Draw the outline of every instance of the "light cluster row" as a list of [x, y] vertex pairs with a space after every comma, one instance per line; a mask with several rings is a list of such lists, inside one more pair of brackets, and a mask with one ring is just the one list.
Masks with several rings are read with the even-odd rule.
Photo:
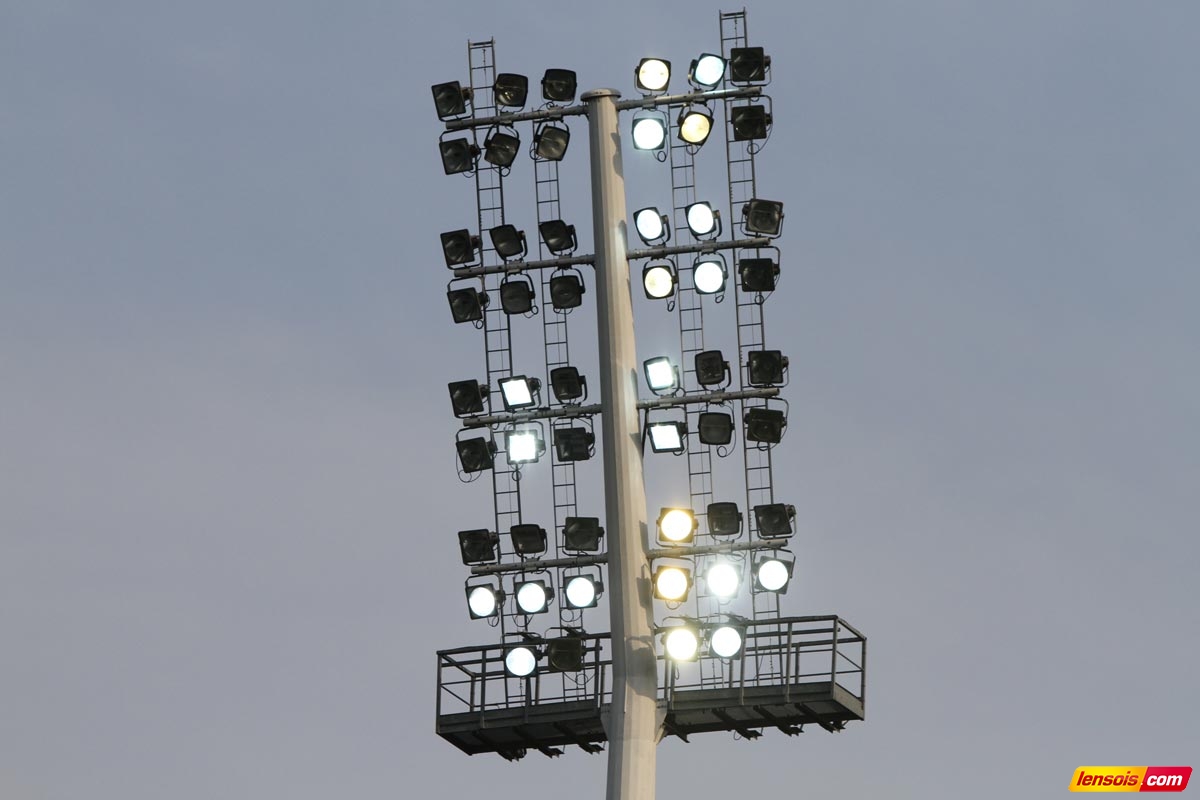
[[[551, 578], [547, 576], [536, 578], [521, 578], [514, 581], [512, 587], [513, 613], [529, 616], [548, 612], [555, 595]], [[504, 613], [503, 607], [508, 597], [501, 586], [500, 579], [469, 579], [465, 588], [469, 614], [472, 619], [494, 618]], [[566, 607], [576, 610], [596, 607], [604, 589], [602, 581], [595, 575], [577, 571], [573, 573], [563, 573], [561, 580]]]
[[[537, 425], [524, 425], [502, 433], [507, 462], [511, 467], [539, 461], [547, 450], [541, 427]], [[552, 440], [558, 462], [576, 462], [589, 460], [595, 453], [595, 436], [593, 431], [583, 426], [554, 427]], [[500, 452], [494, 440], [484, 435], [457, 439], [456, 448], [463, 473], [471, 474], [494, 468], [495, 458]]]
[[[565, 518], [562, 534], [562, 550], [574, 553], [598, 552], [605, 532], [597, 517], [575, 517]], [[464, 565], [479, 565], [498, 562], [499, 533], [486, 529], [473, 529], [458, 532], [461, 559]], [[519, 523], [510, 527], [508, 534], [513, 552], [522, 558], [531, 558], [544, 554], [548, 546], [547, 532], [543, 527], [533, 523]]]
[[[673, 507], [662, 509], [657, 521], [657, 538], [660, 543], [672, 545], [692, 544], [699, 525], [694, 510], [687, 508]], [[785, 539], [794, 535], [795, 506], [783, 503], [771, 503], [754, 506], [752, 510], [758, 534], [762, 539]], [[706, 518], [710, 536], [737, 536], [742, 532], [743, 515], [735, 502], [720, 501], [709, 504], [706, 508]]]

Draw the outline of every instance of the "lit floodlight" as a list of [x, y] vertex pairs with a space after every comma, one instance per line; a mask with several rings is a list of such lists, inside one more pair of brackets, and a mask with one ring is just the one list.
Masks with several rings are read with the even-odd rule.
[[794, 567], [794, 561], [781, 559], [777, 556], [759, 558], [754, 564], [755, 588], [761, 591], [776, 592], [780, 594], [786, 593]]
[[740, 626], [724, 624], [713, 628], [709, 636], [709, 649], [712, 654], [723, 659], [732, 659], [741, 653], [744, 641], [744, 629]]
[[664, 262], [649, 263], [643, 270], [643, 284], [646, 297], [650, 299], [664, 299], [672, 296], [675, 292], [676, 276], [674, 266], [669, 262]]
[[466, 102], [470, 99], [471, 93], [470, 89], [464, 89], [458, 81], [432, 85], [432, 92], [438, 117], [443, 120], [461, 116], [466, 113]]
[[547, 641], [546, 646], [547, 664], [551, 672], [577, 672], [583, 669], [584, 645], [583, 639], [578, 636], [566, 636], [553, 639]]
[[547, 535], [545, 529], [535, 523], [520, 523], [510, 527], [509, 533], [514, 551], [522, 557], [539, 555], [545, 552], [547, 548]]
[[713, 446], [723, 446], [731, 443], [735, 426], [732, 415], [728, 413], [712, 411], [699, 413], [697, 430], [699, 439], [702, 444]]
[[661, 150], [665, 143], [667, 132], [665, 120], [658, 113], [650, 113], [646, 114], [635, 115], [632, 125], [632, 132], [634, 148], [638, 150], [651, 151]]
[[506, 411], [512, 411], [535, 407], [538, 401], [541, 384], [537, 378], [530, 378], [523, 375], [499, 379], [499, 386]]
[[763, 139], [767, 138], [769, 127], [772, 123], [772, 117], [763, 105], [745, 105], [731, 108], [730, 119], [735, 141], [746, 141]]
[[508, 275], [501, 283], [499, 289], [501, 308], [507, 315], [520, 315], [532, 313], [535, 292], [532, 281], [529, 277], [523, 274]]
[[499, 542], [499, 536], [495, 532], [485, 529], [458, 531], [461, 558], [464, 565], [473, 565], [494, 562], [498, 558], [496, 549]]
[[569, 428], [554, 428], [553, 433], [553, 439], [558, 461], [563, 462], [570, 462], [583, 461], [592, 457], [595, 437], [591, 431], [583, 427], [571, 427]]
[[600, 539], [604, 536], [604, 530], [599, 523], [599, 518], [593, 517], [567, 517], [564, 522], [563, 533], [563, 548], [568, 551], [589, 552], [599, 552]]
[[570, 140], [570, 132], [567, 127], [554, 125], [548, 123], [541, 126], [535, 134], [534, 141], [534, 152], [537, 157], [549, 161], [561, 161], [565, 156]]
[[498, 615], [504, 598], [503, 592], [496, 586], [476, 584], [466, 586], [466, 593], [470, 618], [477, 619], [493, 617]]
[[587, 387], [586, 380], [579, 372], [577, 368], [572, 366], [564, 366], [551, 369], [550, 376], [552, 390], [556, 399], [561, 403], [566, 403], [579, 400], [586, 396]]
[[697, 384], [706, 387], [719, 386], [725, 383], [729, 375], [729, 365], [720, 350], [710, 350], [697, 353], [694, 359], [694, 368]]
[[524, 230], [518, 230], [513, 224], [502, 224], [492, 228], [488, 232], [497, 255], [506, 261], [515, 258], [521, 258], [527, 253], [527, 244]]
[[781, 503], [772, 503], [753, 507], [758, 535], [762, 538], [786, 538], [792, 536], [794, 531], [793, 526], [796, 511], [795, 506]]
[[735, 502], [715, 502], [708, 505], [706, 513], [706, 517], [710, 534], [726, 536], [740, 534], [742, 525], [742, 515]]
[[461, 467], [464, 472], [470, 474], [493, 468], [496, 451], [495, 443], [489, 439], [481, 437], [476, 437], [456, 441], [456, 447]]
[[507, 650], [504, 661], [506, 670], [512, 675], [518, 677], [527, 677], [535, 672], [537, 666], [538, 656], [534, 648], [524, 645], [519, 645]]
[[507, 168], [511, 166], [520, 150], [520, 138], [515, 132], [510, 133], [494, 128], [487, 136], [484, 143], [484, 160], [500, 168]]
[[467, 228], [440, 233], [441, 242], [447, 267], [452, 268], [456, 266], [469, 264], [473, 262], [481, 245], [480, 238], [471, 234]]
[[677, 121], [679, 138], [687, 144], [697, 146], [704, 144], [712, 130], [713, 124], [713, 113], [708, 107], [702, 104], [697, 104], [685, 108], [681, 111]]
[[663, 637], [663, 645], [669, 658], [676, 662], [697, 660], [699, 652], [699, 639], [695, 630], [690, 626], [677, 626], [670, 629]]
[[672, 392], [677, 388], [679, 383], [677, 370], [666, 356], [649, 359], [644, 362], [644, 372], [648, 387], [656, 394], [667, 394]]
[[698, 524], [694, 512], [690, 509], [680, 508], [663, 508], [657, 520], [657, 529], [659, 541], [676, 544], [692, 543]]
[[730, 79], [731, 83], [754, 83], [766, 81], [766, 71], [770, 64], [770, 58], [765, 55], [762, 47], [731, 48], [729, 64]]
[[686, 600], [692, 583], [690, 572], [682, 567], [674, 566], [661, 566], [656, 569], [652, 577], [653, 593], [656, 598], [671, 602], [681, 602]]
[[555, 310], [564, 311], [578, 307], [582, 304], [582, 297], [586, 290], [581, 276], [576, 271], [568, 271], [552, 277], [549, 282], [549, 288], [552, 305]]
[[658, 209], [653, 207], [647, 207], [634, 212], [633, 217], [636, 231], [644, 243], [650, 246], [665, 243], [670, 237], [670, 230], [668, 217], [660, 213]]
[[679, 454], [685, 450], [686, 423], [677, 421], [670, 422], [653, 422], [648, 424], [647, 430], [653, 453], [670, 453]]
[[570, 225], [559, 219], [546, 221], [539, 224], [539, 232], [546, 247], [552, 254], [561, 255], [574, 251], [578, 246], [575, 226]]
[[508, 432], [505, 438], [508, 464], [513, 465], [535, 462], [544, 454], [545, 445], [537, 429], [527, 428]]
[[780, 235], [783, 218], [782, 203], [757, 199], [751, 199], [743, 207], [744, 226], [748, 232], [756, 233], [769, 237], [774, 237]]
[[688, 78], [693, 85], [702, 89], [710, 89], [715, 87], [724, 79], [725, 67], [725, 60], [718, 55], [708, 53], [704, 53], [691, 62]]
[[541, 82], [543, 99], [555, 103], [573, 103], [577, 90], [577, 77], [575, 71], [561, 68], [549, 68], [545, 72]]
[[449, 394], [451, 399], [453, 412], [456, 417], [463, 417], [484, 412], [484, 403], [489, 393], [478, 381], [473, 379], [448, 383]]
[[500, 73], [496, 75], [493, 87], [495, 101], [498, 106], [518, 109], [525, 107], [528, 91], [528, 80], [527, 76], [511, 73]]
[[699, 257], [695, 263], [693, 274], [693, 283], [697, 293], [710, 295], [724, 292], [728, 273], [724, 260], [718, 253]]
[[747, 440], [767, 444], [778, 444], [781, 440], [786, 424], [786, 418], [783, 410], [756, 407], [747, 410], [744, 418]]
[[599, 580], [586, 575], [576, 575], [564, 578], [564, 593], [566, 597], [568, 608], [580, 609], [596, 607], [602, 592], [603, 586]]
[[706, 582], [709, 593], [724, 601], [736, 596], [740, 583], [740, 569], [727, 561], [717, 561], [711, 565], [705, 573]]
[[647, 95], [657, 94], [665, 92], [669, 84], [670, 74], [670, 62], [662, 59], [654, 58], [642, 58], [635, 71], [635, 83], [638, 90]]
[[475, 168], [480, 152], [479, 147], [464, 137], [439, 141], [439, 149], [444, 170], [447, 175], [469, 172]]
[[484, 309], [488, 304], [489, 298], [485, 292], [470, 288], [447, 290], [447, 297], [455, 324], [482, 320]]
[[547, 612], [553, 592], [546, 580], [539, 580], [519, 582], [514, 585], [516, 604], [521, 613], [528, 614], [535, 614]]
[[738, 264], [741, 283], [741, 288], [745, 291], [764, 293], [773, 291], [776, 287], [776, 283], [780, 270], [778, 264], [768, 258], [754, 258], [752, 259], [742, 259]]
[[688, 228], [696, 239], [704, 240], [716, 238], [720, 233], [720, 215], [708, 202], [697, 202], [687, 206], [685, 211]]
[[788, 366], [788, 359], [778, 350], [756, 350], [749, 353], [747, 359], [747, 366], [748, 382], [751, 386], [766, 387], [782, 384], [785, 378], [785, 372]]

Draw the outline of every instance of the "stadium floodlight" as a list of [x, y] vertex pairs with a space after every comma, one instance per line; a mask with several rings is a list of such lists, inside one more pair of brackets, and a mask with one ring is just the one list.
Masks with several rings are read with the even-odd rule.
[[548, 68], [545, 72], [541, 82], [543, 99], [553, 103], [568, 104], [574, 101], [577, 90], [577, 76], [575, 71], [561, 68]]
[[466, 113], [467, 103], [471, 98], [471, 89], [462, 87], [459, 81], [454, 81], [434, 85], [431, 87], [438, 119], [445, 120], [462, 116]]
[[517, 581], [514, 586], [514, 594], [517, 606], [520, 612], [529, 615], [543, 613], [548, 610], [550, 602], [554, 595], [548, 581], [543, 579], [525, 581]]
[[498, 126], [491, 130], [485, 138], [484, 147], [484, 160], [504, 170], [511, 166], [520, 150], [520, 139], [515, 130], [511, 132], [500, 130]]
[[709, 593], [721, 600], [729, 600], [736, 596], [741, 582], [739, 567], [726, 560], [719, 560], [710, 565], [704, 574]]
[[733, 659], [742, 653], [745, 636], [745, 626], [732, 624], [721, 624], [710, 629], [708, 636], [709, 649], [712, 655], [724, 659]]
[[708, 295], [723, 293], [725, 289], [728, 272], [723, 257], [717, 253], [699, 256], [694, 265], [693, 274], [693, 283], [697, 293]]
[[668, 88], [670, 76], [670, 62], [662, 59], [649, 57], [641, 59], [635, 70], [635, 85], [639, 91], [648, 96], [664, 93]]
[[665, 243], [670, 237], [670, 227], [667, 215], [661, 214], [656, 207], [647, 207], [635, 211], [633, 215], [635, 229], [639, 237], [646, 245], [651, 246]]
[[456, 447], [461, 467], [464, 472], [470, 474], [493, 468], [494, 464], [494, 458], [497, 452], [495, 443], [491, 439], [482, 437], [467, 438], [456, 441]]
[[635, 114], [632, 121], [632, 132], [634, 149], [648, 151], [662, 151], [667, 135], [667, 124], [661, 113], [652, 111], [646, 111]]
[[721, 82], [724, 77], [726, 62], [721, 56], [710, 53], [704, 53], [691, 62], [688, 77], [689, 82], [698, 88], [705, 90], [714, 88]]
[[457, 417], [464, 417], [484, 412], [484, 404], [489, 394], [488, 388], [475, 379], [456, 381], [448, 384], [448, 389], [452, 404], [453, 413]]
[[465, 588], [470, 619], [479, 619], [499, 616], [505, 596], [500, 587], [493, 582], [468, 582]]
[[563, 255], [574, 251], [578, 245], [575, 226], [569, 225], [560, 219], [544, 221], [539, 224], [539, 232], [548, 251], [556, 255]]
[[528, 93], [528, 78], [523, 75], [512, 73], [500, 73], [496, 75], [493, 87], [495, 101], [497, 106], [520, 109], [525, 106]]
[[779, 443], [787, 424], [784, 412], [779, 409], [756, 407], [747, 410], [744, 418], [747, 440], [770, 445]]
[[596, 607], [603, 590], [603, 583], [593, 575], [578, 574], [564, 574], [562, 580], [563, 589], [568, 608], [581, 609]]
[[777, 279], [780, 272], [779, 265], [769, 258], [753, 258], [751, 259], [741, 259], [738, 263], [741, 284], [741, 288], [745, 291], [764, 293], [773, 291], [776, 287]]
[[456, 323], [474, 322], [483, 320], [484, 308], [488, 305], [489, 299], [487, 294], [483, 291], [470, 288], [448, 289], [447, 297], [455, 324]]
[[541, 383], [539, 379], [519, 375], [499, 380], [499, 387], [506, 411], [514, 411], [522, 409], [536, 407], [540, 398]]
[[604, 529], [600, 525], [598, 517], [567, 517], [564, 522], [563, 533], [563, 550], [579, 552], [598, 552], [600, 548], [600, 540], [604, 534]]
[[793, 524], [796, 512], [795, 506], [782, 503], [771, 503], [753, 507], [758, 535], [762, 538], [771, 539], [792, 537], [794, 531]]
[[508, 673], [516, 677], [528, 677], [536, 671], [539, 655], [537, 648], [527, 645], [516, 645], [508, 648], [505, 652], [504, 661], [505, 667]]
[[471, 565], [495, 562], [497, 558], [497, 546], [499, 542], [498, 534], [487, 529], [475, 529], [458, 532], [461, 558], [464, 565]]
[[447, 267], [452, 268], [457, 266], [470, 264], [476, 260], [476, 255], [480, 248], [481, 244], [480, 238], [471, 234], [467, 228], [441, 233], [440, 237]]
[[669, 453], [678, 454], [683, 452], [686, 448], [686, 423], [681, 421], [671, 421], [669, 422], [652, 422], [647, 425], [647, 432], [651, 445], [652, 451], [656, 453]]
[[566, 270], [560, 274], [554, 275], [549, 282], [549, 288], [552, 306], [556, 311], [567, 311], [582, 305], [582, 297], [586, 290], [581, 275], [575, 270]]
[[535, 298], [535, 290], [531, 279], [523, 273], [507, 275], [502, 281], [499, 288], [499, 292], [502, 310], [509, 315], [520, 315], [532, 313], [533, 308], [533, 302]]
[[704, 387], [720, 386], [726, 382], [730, 375], [729, 365], [720, 350], [708, 350], [697, 353], [694, 359], [694, 369], [697, 383]]
[[682, 602], [686, 600], [692, 584], [692, 580], [690, 571], [682, 567], [671, 565], [656, 568], [652, 577], [653, 593], [655, 598], [671, 602]]
[[643, 270], [643, 284], [646, 297], [650, 299], [663, 299], [671, 297], [675, 293], [676, 279], [675, 267], [668, 261], [661, 261], [648, 264]]
[[445, 174], [449, 175], [470, 172], [474, 170], [479, 156], [481, 152], [477, 145], [464, 137], [449, 139], [444, 139], [439, 142], [439, 150]]
[[662, 508], [656, 523], [658, 541], [673, 544], [684, 544], [692, 542], [698, 526], [698, 522], [694, 513], [691, 509], [683, 508]]
[[685, 212], [688, 228], [696, 239], [701, 240], [714, 239], [720, 235], [720, 213], [712, 208], [708, 202], [697, 202], [687, 206]]
[[698, 147], [706, 142], [713, 127], [713, 113], [704, 103], [697, 103], [686, 107], [681, 111], [677, 120], [678, 128], [678, 137], [687, 144]]
[[733, 107], [730, 112], [730, 119], [735, 141], [747, 141], [763, 139], [767, 138], [769, 128], [772, 123], [772, 117], [762, 105], [754, 104], [750, 105]]
[[537, 428], [523, 428], [507, 432], [505, 436], [506, 451], [508, 463], [514, 465], [536, 462], [545, 453], [545, 445]]
[[594, 433], [586, 428], [582, 427], [569, 427], [565, 428], [554, 428], [552, 432], [554, 445], [559, 463], [582, 461], [592, 458], [595, 439]]
[[794, 559], [786, 559], [777, 555], [760, 557], [754, 561], [754, 585], [756, 590], [785, 594], [792, 576], [794, 567]]
[[678, 371], [666, 356], [650, 358], [644, 362], [644, 372], [647, 384], [651, 391], [657, 395], [671, 394], [679, 387]]
[[729, 63], [729, 80], [733, 83], [760, 83], [766, 81], [766, 74], [770, 64], [770, 57], [766, 56], [762, 47], [741, 47], [731, 49]]
[[534, 152], [537, 157], [549, 161], [561, 161], [565, 156], [570, 140], [570, 132], [568, 127], [544, 122], [537, 130], [534, 137]]
[[551, 672], [577, 672], [583, 670], [584, 644], [582, 637], [576, 636], [565, 636], [551, 639], [546, 642], [546, 652], [547, 664]]
[[748, 201], [743, 207], [743, 217], [744, 225], [747, 231], [769, 237], [775, 237], [780, 235], [783, 217], [782, 203], [773, 201], [761, 200], [756, 198]]
[[587, 385], [586, 380], [573, 365], [553, 368], [550, 373], [550, 378], [552, 390], [555, 397], [560, 403], [566, 403], [583, 399], [587, 393]]
[[699, 655], [699, 639], [698, 634], [694, 626], [686, 624], [671, 627], [663, 636], [662, 640], [664, 648], [668, 656], [672, 661], [679, 662], [696, 661]]
[[754, 350], [749, 353], [747, 359], [747, 372], [749, 385], [759, 387], [768, 387], [783, 384], [785, 377], [785, 372], [788, 366], [788, 359], [778, 350]]
[[708, 505], [706, 516], [710, 535], [733, 536], [740, 534], [742, 525], [742, 514], [735, 502], [715, 502]]
[[545, 529], [534, 523], [520, 523], [510, 527], [509, 533], [514, 551], [522, 557], [539, 555], [545, 552], [547, 548], [547, 535]]
[[524, 230], [518, 230], [513, 224], [502, 224], [492, 228], [488, 232], [497, 255], [506, 262], [510, 260], [523, 258], [527, 252], [527, 244]]
[[732, 414], [723, 412], [711, 411], [699, 413], [697, 431], [699, 439], [702, 444], [713, 446], [724, 446], [731, 443], [735, 426]]

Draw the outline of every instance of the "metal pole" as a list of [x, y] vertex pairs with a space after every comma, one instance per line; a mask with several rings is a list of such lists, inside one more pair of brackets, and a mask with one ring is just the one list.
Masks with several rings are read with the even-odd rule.
[[626, 253], [626, 210], [616, 101], [620, 93], [610, 88], [583, 93], [589, 120], [593, 221], [599, 328], [603, 452], [606, 498], [613, 661], [613, 695], [607, 723], [608, 753], [607, 800], [652, 800], [655, 792], [656, 748], [661, 724], [657, 703], [657, 679], [647, 547], [646, 503], [638, 415], [638, 374], [629, 268]]

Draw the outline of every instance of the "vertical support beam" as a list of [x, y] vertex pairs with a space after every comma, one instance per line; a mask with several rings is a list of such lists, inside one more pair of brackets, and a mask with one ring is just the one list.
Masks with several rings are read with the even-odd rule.
[[581, 95], [588, 108], [601, 379], [602, 432], [609, 556], [609, 592], [613, 655], [613, 698], [607, 725], [608, 747], [607, 800], [651, 800], [655, 794], [656, 750], [660, 725], [657, 704], [657, 681], [647, 549], [646, 503], [637, 404], [638, 371], [626, 235], [626, 209], [615, 89], [598, 89]]

